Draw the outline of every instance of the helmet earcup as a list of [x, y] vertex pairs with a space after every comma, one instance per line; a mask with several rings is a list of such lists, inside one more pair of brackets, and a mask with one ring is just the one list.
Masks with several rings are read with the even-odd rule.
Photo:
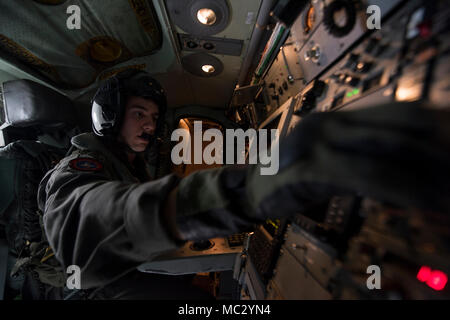
[[98, 136], [113, 135], [118, 131], [120, 124], [120, 120], [123, 113], [123, 89], [119, 80], [115, 75], [105, 81], [99, 88], [94, 96], [92, 103], [92, 123], [94, 131]]

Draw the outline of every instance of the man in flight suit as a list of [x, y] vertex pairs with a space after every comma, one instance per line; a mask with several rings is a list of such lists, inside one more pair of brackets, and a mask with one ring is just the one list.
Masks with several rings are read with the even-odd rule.
[[66, 267], [73, 264], [81, 267], [81, 285], [83, 289], [91, 289], [93, 298], [192, 298], [201, 296], [169, 277], [150, 276], [136, 271], [138, 265], [166, 251], [179, 248], [186, 240], [201, 240], [247, 230], [268, 218], [285, 217], [301, 212], [306, 212], [316, 203], [336, 194], [361, 194], [406, 207], [415, 207], [448, 212], [450, 208], [449, 127], [449, 112], [429, 110], [417, 105], [397, 104], [353, 112], [317, 113], [305, 117], [280, 146], [280, 163], [278, 175], [262, 177], [259, 164], [237, 167], [231, 166], [195, 172], [182, 180], [172, 174], [152, 181], [142, 154], [151, 143], [161, 124], [166, 106], [166, 100], [163, 90], [157, 82], [144, 72], [117, 74], [101, 86], [93, 99], [92, 117], [94, 133], [83, 134], [72, 138], [74, 151], [45, 176], [40, 185], [39, 204], [44, 213], [44, 224], [49, 241], [59, 261]]

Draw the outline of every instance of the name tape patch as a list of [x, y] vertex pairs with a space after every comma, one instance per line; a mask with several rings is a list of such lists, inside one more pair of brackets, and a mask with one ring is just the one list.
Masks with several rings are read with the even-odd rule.
[[98, 161], [94, 159], [90, 158], [78, 158], [70, 161], [69, 166], [73, 169], [80, 171], [100, 171], [103, 167], [103, 165]]

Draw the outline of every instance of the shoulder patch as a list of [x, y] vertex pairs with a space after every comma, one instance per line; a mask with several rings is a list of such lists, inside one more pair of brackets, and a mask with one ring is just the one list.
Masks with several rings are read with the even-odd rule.
[[71, 160], [69, 163], [69, 165], [72, 169], [80, 171], [100, 171], [103, 167], [103, 165], [98, 161], [92, 158], [78, 158]]

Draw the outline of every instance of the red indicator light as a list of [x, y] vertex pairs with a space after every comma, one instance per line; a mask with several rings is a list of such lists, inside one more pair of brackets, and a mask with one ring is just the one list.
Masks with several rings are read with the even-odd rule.
[[448, 279], [447, 275], [443, 272], [438, 270], [431, 270], [431, 268], [427, 266], [422, 266], [416, 276], [419, 281], [424, 282], [431, 288], [435, 290], [439, 291], [445, 288]]
[[427, 22], [422, 22], [417, 26], [419, 30], [419, 33], [422, 38], [427, 38], [431, 36], [432, 30], [431, 23]]
[[432, 271], [430, 276], [426, 283], [427, 285], [433, 289], [438, 291], [443, 290], [448, 280], [447, 275], [441, 271], [435, 270], [436, 271]]
[[422, 282], [426, 282], [430, 277], [431, 273], [431, 268], [426, 266], [422, 266], [419, 271], [417, 275], [417, 279]]

